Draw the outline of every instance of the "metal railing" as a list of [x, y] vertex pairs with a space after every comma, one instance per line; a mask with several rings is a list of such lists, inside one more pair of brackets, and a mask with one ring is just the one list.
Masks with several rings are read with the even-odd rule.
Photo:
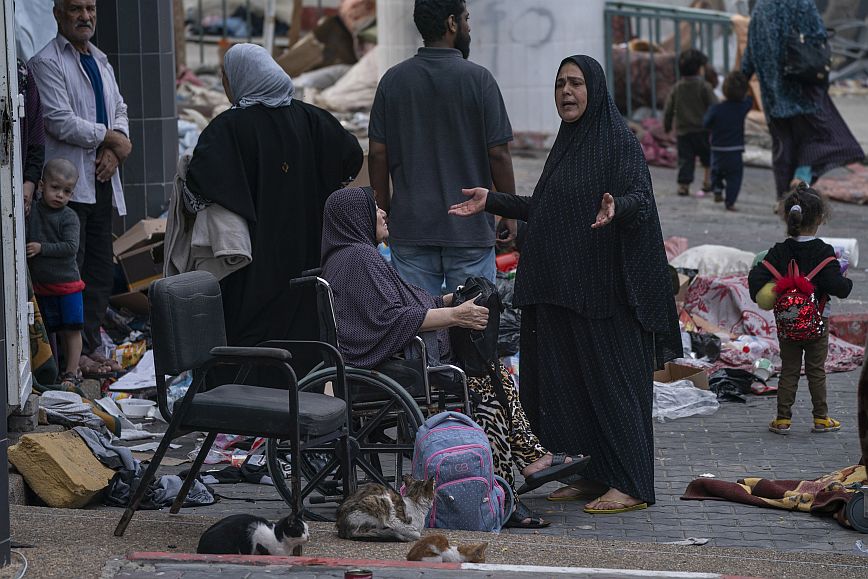
[[[205, 63], [205, 45], [214, 43], [218, 40], [226, 41], [229, 37], [227, 30], [227, 22], [230, 16], [228, 8], [228, 0], [222, 0], [221, 5], [222, 27], [221, 34], [216, 36], [205, 34], [203, 23], [204, 13], [202, 0], [197, 0], [196, 11], [196, 18], [199, 31], [195, 33], [187, 33], [187, 41], [198, 43], [198, 48], [200, 64]], [[252, 36], [253, 27], [251, 5], [251, 0], [244, 0], [246, 28], [248, 33], [246, 37], [246, 42], [254, 42], [264, 45], [268, 45], [267, 30], [265, 35], [256, 37]], [[274, 40], [272, 31], [272, 41], [278, 45], [287, 46], [286, 39]], [[315, 0], [320, 16], [323, 14], [322, 0]], [[257, 5], [263, 5], [266, 3], [261, 1]]]
[[[648, 41], [648, 62], [650, 78], [650, 98], [648, 104], [656, 117], [660, 104], [657, 97], [657, 66], [655, 55], [674, 54], [673, 62], [675, 79], [679, 79], [678, 58], [685, 43], [704, 52], [708, 57], [710, 63], [725, 73], [730, 70], [734, 53], [733, 33], [730, 13], [649, 3], [608, 0], [606, 4], [604, 15], [605, 49], [605, 69], [609, 90], [616, 102], [620, 101], [620, 93], [616, 95], [615, 62], [616, 49], [624, 51], [624, 92], [625, 112], [628, 118], [633, 116], [633, 98], [632, 57], [629, 41], [634, 37]], [[615, 25], [619, 18], [624, 38], [615, 39]], [[621, 40], [624, 44], [614, 45], [615, 40]], [[668, 35], [664, 41], [663, 33]], [[666, 48], [671, 43], [672, 49]]]

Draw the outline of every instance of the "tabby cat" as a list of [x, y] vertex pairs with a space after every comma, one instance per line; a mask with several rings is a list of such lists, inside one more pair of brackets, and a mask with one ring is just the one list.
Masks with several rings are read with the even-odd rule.
[[339, 537], [346, 539], [381, 541], [397, 541], [408, 542], [418, 540], [426, 517], [434, 501], [434, 478], [423, 481], [416, 480], [408, 475], [404, 475], [405, 494], [402, 496], [389, 487], [372, 483], [359, 488], [354, 494], [342, 503], [338, 511], [336, 525]]

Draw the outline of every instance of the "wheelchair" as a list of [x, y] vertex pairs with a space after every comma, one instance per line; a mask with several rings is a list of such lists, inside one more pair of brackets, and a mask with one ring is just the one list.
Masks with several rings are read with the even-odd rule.
[[[360, 483], [376, 482], [398, 490], [404, 473], [409, 471], [416, 431], [421, 427], [427, 415], [447, 410], [458, 410], [471, 414], [471, 401], [465, 372], [457, 366], [449, 364], [430, 366], [425, 341], [417, 335], [412, 343], [418, 357], [411, 359], [393, 358], [374, 370], [345, 365], [345, 384], [339, 382], [337, 369], [326, 360], [297, 382], [300, 392], [327, 392], [330, 387], [336, 395], [351, 401], [351, 419], [348, 429], [348, 445], [305, 446], [300, 457], [300, 473], [291, 473], [291, 447], [288, 440], [271, 437], [266, 444], [267, 464], [276, 490], [289, 505], [293, 503], [292, 482], [294, 474], [299, 474], [305, 481], [305, 488], [315, 488], [317, 493], [308, 497], [309, 504], [337, 503], [351, 494]], [[333, 295], [329, 283], [319, 275], [322, 270], [309, 270], [289, 283], [294, 288], [314, 287], [315, 291], [321, 341], [338, 348], [338, 337]], [[305, 517], [316, 520], [329, 520], [305, 508]], [[344, 473], [342, 464], [350, 464], [351, 473]]]

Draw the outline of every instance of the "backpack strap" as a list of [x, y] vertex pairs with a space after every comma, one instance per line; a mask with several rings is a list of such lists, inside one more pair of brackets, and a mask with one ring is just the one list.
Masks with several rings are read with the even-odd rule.
[[782, 279], [783, 277], [777, 269], [767, 260], [763, 260], [761, 263], [767, 268], [776, 280]]
[[836, 259], [834, 256], [829, 256], [822, 261], [809, 273], [805, 276], [808, 280], [812, 280], [812, 278], [816, 275], [830, 263]]

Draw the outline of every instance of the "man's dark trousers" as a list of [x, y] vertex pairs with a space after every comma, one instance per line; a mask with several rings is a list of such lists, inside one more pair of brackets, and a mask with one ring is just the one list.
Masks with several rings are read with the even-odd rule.
[[84, 318], [83, 337], [83, 353], [88, 354], [93, 352], [101, 343], [100, 329], [105, 316], [114, 281], [113, 245], [112, 226], [113, 192], [111, 181], [104, 183], [96, 181], [96, 202], [92, 204], [70, 202], [69, 206], [77, 213], [80, 223], [80, 235], [77, 259], [80, 275], [86, 286], [83, 293]]

